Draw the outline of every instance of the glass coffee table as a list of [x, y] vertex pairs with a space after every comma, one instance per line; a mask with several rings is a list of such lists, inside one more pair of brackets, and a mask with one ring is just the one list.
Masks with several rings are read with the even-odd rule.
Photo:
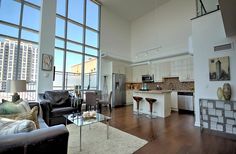
[[80, 114], [82, 113], [74, 113], [72, 114], [67, 114], [63, 116], [67, 119], [66, 122], [66, 126], [67, 124], [67, 120], [68, 120], [73, 123], [79, 127], [80, 127], [80, 152], [82, 149], [82, 126], [89, 125], [99, 122], [105, 121], [107, 125], [107, 139], [109, 139], [109, 123], [111, 119], [111, 117], [103, 115], [104, 114], [96, 113], [96, 116], [88, 118], [82, 118], [84, 117]]

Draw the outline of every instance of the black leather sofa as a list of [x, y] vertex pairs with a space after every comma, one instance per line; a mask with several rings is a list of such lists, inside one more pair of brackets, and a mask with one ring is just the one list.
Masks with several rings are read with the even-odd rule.
[[[60, 125], [49, 127], [48, 126], [43, 119], [39, 116], [38, 117], [38, 118], [40, 129], [35, 130], [30, 132], [14, 134], [12, 135], [1, 135], [0, 138], [0, 154], [50, 154], [54, 153], [61, 154], [67, 154], [68, 142], [69, 133], [65, 125]], [[39, 105], [39, 103], [31, 103], [30, 106]]]
[[44, 93], [39, 95], [41, 100], [40, 103], [43, 113], [43, 118], [48, 125], [51, 126], [59, 124], [64, 124], [66, 123], [66, 119], [62, 116], [64, 115], [73, 113], [82, 111], [81, 110], [81, 106], [82, 100], [78, 100], [69, 94], [69, 92], [65, 90], [55, 90], [51, 91], [47, 91]]

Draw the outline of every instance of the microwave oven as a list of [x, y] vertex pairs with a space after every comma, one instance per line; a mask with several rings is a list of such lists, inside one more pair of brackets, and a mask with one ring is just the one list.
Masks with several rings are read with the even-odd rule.
[[154, 82], [154, 75], [142, 75], [142, 82], [145, 83]]

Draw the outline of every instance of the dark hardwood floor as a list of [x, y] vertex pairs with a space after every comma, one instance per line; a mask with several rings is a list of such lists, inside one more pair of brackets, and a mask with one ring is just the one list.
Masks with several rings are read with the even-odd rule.
[[236, 141], [217, 136], [207, 132], [203, 131], [203, 133], [200, 132], [200, 128], [194, 126], [194, 116], [187, 114], [180, 114], [177, 112], [173, 112], [170, 117], [166, 118], [162, 118], [150, 119], [144, 116], [138, 117], [132, 113], [132, 106], [125, 106], [127, 107], [114, 108], [112, 112], [112, 119], [110, 125], [114, 127], [148, 141], [148, 143], [144, 146], [135, 152], [135, 154], [236, 154]]

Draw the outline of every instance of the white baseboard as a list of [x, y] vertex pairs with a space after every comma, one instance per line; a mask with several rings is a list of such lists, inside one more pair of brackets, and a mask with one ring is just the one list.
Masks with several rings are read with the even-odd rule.
[[200, 127], [200, 122], [196, 121], [195, 122], [194, 126], [199, 127]]
[[172, 111], [177, 111], [178, 113], [178, 109], [176, 108], [171, 108]]
[[130, 106], [134, 104], [126, 104], [126, 106]]

